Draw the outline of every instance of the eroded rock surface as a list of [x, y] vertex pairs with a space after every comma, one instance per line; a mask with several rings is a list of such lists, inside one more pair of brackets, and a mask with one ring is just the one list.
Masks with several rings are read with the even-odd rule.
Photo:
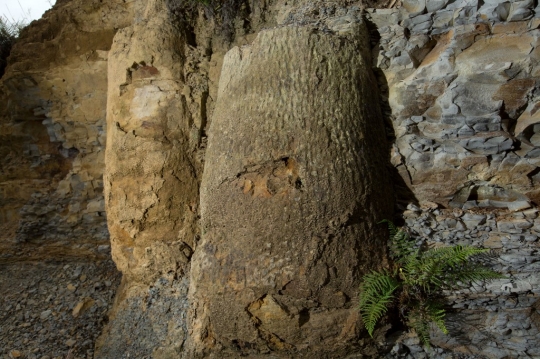
[[[143, 357], [149, 356], [163, 345], [178, 356], [186, 334], [185, 321], [188, 265], [197, 232], [196, 223], [198, 196], [198, 175], [201, 166], [194, 156], [200, 138], [192, 130], [193, 122], [182, 94], [185, 84], [183, 74], [185, 41], [178, 29], [172, 23], [169, 14], [163, 11], [164, 1], [152, 1], [138, 4], [138, 9], [144, 17], [134, 24], [119, 31], [116, 35], [109, 56], [109, 80], [107, 122], [109, 127], [106, 160], [105, 195], [113, 258], [124, 275], [123, 284], [119, 294], [122, 300], [118, 302], [108, 329], [98, 346], [97, 356], [103, 358]], [[126, 342], [125, 346], [118, 346], [118, 342]], [[137, 308], [145, 308], [141, 314]], [[138, 340], [131, 340], [133, 334]]]
[[[362, 4], [349, 1], [249, 1], [214, 8], [187, 1], [62, 1], [24, 32], [0, 85], [0, 188], [1, 262], [107, 257], [109, 250], [109, 225], [114, 259], [125, 276], [108, 326], [97, 345], [96, 358], [173, 358], [181, 356], [259, 357], [368, 355], [413, 358], [483, 355], [490, 358], [538, 356], [537, 261], [540, 124], [537, 108], [539, 6], [534, 1], [367, 1], [395, 8], [361, 11]], [[398, 193], [398, 210], [411, 229], [433, 245], [470, 244], [493, 248], [499, 256], [494, 266], [512, 279], [476, 287], [474, 292], [450, 293], [452, 336], [435, 335], [438, 349], [422, 349], [411, 335], [396, 333], [383, 340], [384, 328], [380, 330], [378, 353], [363, 337], [354, 307], [357, 284], [366, 268], [384, 263], [381, 247], [376, 249], [373, 222], [387, 217], [387, 198], [385, 178], [379, 180], [387, 148], [374, 122], [377, 117], [376, 83], [370, 79], [364, 19], [370, 27], [374, 71], [378, 74], [394, 172], [393, 181]], [[211, 128], [210, 146], [205, 165], [206, 131]], [[19, 324], [33, 324], [33, 312]]]
[[493, 5], [497, 2], [457, 1], [437, 9], [420, 14], [408, 13], [403, 9], [373, 11], [367, 15], [377, 27], [380, 38], [376, 48], [377, 64], [383, 71], [388, 87], [387, 92], [396, 139], [392, 155], [394, 164], [419, 200], [437, 202], [444, 206], [519, 209], [537, 201], [538, 182], [535, 177], [538, 169], [537, 148], [535, 133], [537, 93], [537, 48], [540, 20], [534, 16], [533, 2], [517, 2], [502, 13], [502, 4], [498, 7]]
[[[374, 54], [389, 104], [386, 115], [392, 121], [395, 139], [392, 151], [392, 162], [403, 181], [401, 188], [409, 188], [400, 199], [405, 223], [430, 245], [474, 245], [493, 249], [495, 256], [493, 267], [509, 277], [505, 280], [498, 280], [486, 285], [475, 285], [472, 291], [449, 293], [451, 336], [434, 333], [437, 345], [456, 351], [467, 352], [492, 358], [522, 358], [539, 356], [536, 346], [538, 327], [534, 324], [537, 314], [537, 262], [538, 148], [537, 137], [538, 68], [537, 47], [539, 32], [538, 6], [532, 1], [503, 2], [499, 1], [412, 1], [400, 9], [367, 11], [376, 31]], [[402, 356], [419, 357], [423, 355], [411, 340], [406, 339], [411, 347], [400, 348]]]
[[55, 8], [22, 32], [20, 41], [13, 48], [6, 73], [2, 78], [0, 94], [0, 126], [2, 166], [0, 172], [1, 199], [0, 204], [0, 244], [2, 261], [13, 261], [53, 257], [62, 258], [107, 257], [109, 249], [103, 193], [102, 177], [104, 164], [106, 99], [107, 95], [107, 52], [111, 45], [116, 28], [123, 27], [125, 19], [129, 16], [129, 6], [122, 2], [110, 1], [106, 3], [73, 1], [59, 3]]

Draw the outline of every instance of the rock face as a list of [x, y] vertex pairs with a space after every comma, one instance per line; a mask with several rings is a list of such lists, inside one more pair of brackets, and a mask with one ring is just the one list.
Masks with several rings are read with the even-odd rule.
[[[392, 120], [395, 139], [391, 160], [415, 198], [401, 198], [403, 217], [410, 228], [431, 245], [459, 244], [480, 246], [493, 249], [498, 256], [493, 268], [507, 274], [510, 279], [497, 281], [485, 286], [474, 286], [474, 290], [458, 293], [449, 293], [449, 304], [456, 311], [448, 317], [454, 329], [450, 336], [436, 334], [436, 344], [457, 351], [467, 351], [492, 358], [539, 356], [536, 348], [538, 328], [534, 323], [537, 315], [537, 281], [538, 273], [536, 253], [538, 248], [537, 213], [539, 183], [537, 179], [539, 161], [536, 108], [537, 104], [539, 13], [533, 1], [469, 1], [411, 1], [404, 8], [368, 11], [367, 17], [373, 22], [379, 36], [375, 45], [374, 58], [384, 77], [388, 106], [386, 115]], [[420, 205], [411, 204], [411, 200], [418, 200]], [[418, 349], [411, 345], [411, 353]]]
[[114, 260], [128, 279], [143, 282], [151, 281], [161, 273], [174, 271], [189, 259], [194, 237], [197, 231], [194, 227], [198, 197], [198, 185], [196, 175], [200, 166], [190, 155], [190, 149], [197, 144], [191, 136], [191, 120], [181, 93], [184, 86], [182, 79], [183, 61], [181, 40], [175, 39], [180, 35], [171, 23], [167, 14], [157, 10], [165, 3], [153, 1], [143, 5], [140, 10], [147, 16], [137, 24], [123, 29], [117, 33], [109, 55], [109, 67], [107, 123], [110, 129], [107, 134], [106, 174], [105, 179], [106, 203]]
[[229, 50], [223, 63], [217, 102], [211, 122], [201, 192], [202, 238], [192, 260], [190, 293], [192, 317], [192, 343], [200, 356], [222, 348], [228, 353], [256, 353], [270, 350], [295, 352], [295, 358], [308, 351], [310, 356], [326, 354], [343, 355], [351, 351], [362, 328], [355, 305], [361, 274], [384, 263], [384, 237], [373, 223], [388, 215], [391, 209], [384, 154], [376, 144], [385, 142], [379, 108], [370, 105], [376, 98], [376, 82], [371, 73], [367, 32], [360, 20], [342, 26], [340, 35], [326, 34], [312, 27], [287, 26], [260, 32], [252, 45]]
[[116, 28], [123, 27], [122, 19], [129, 17], [125, 4], [112, 1], [98, 6], [96, 2], [62, 2], [43, 18], [24, 30], [19, 41], [13, 49], [0, 91], [0, 151], [2, 159], [0, 174], [0, 223], [2, 230], [0, 237], [1, 258], [5, 261], [52, 258], [77, 258], [107, 256], [109, 249], [104, 202], [102, 177], [104, 165], [107, 68], [107, 54]]
[[[193, 122], [182, 94], [185, 84], [183, 75], [184, 49], [182, 35], [172, 23], [168, 13], [163, 11], [164, 1], [151, 1], [137, 4], [136, 10], [145, 15], [141, 20], [117, 32], [109, 55], [107, 124], [108, 124], [105, 180], [105, 197], [113, 258], [124, 276], [120, 294], [123, 299], [115, 308], [114, 318], [105, 336], [98, 346], [96, 356], [103, 358], [119, 358], [130, 354], [138, 357], [152, 354], [162, 344], [167, 346], [165, 353], [179, 353], [185, 334], [185, 320], [189, 262], [198, 230], [196, 226], [198, 195], [198, 175], [202, 165], [192, 156], [199, 143], [192, 130]], [[132, 327], [137, 327], [135, 334], [138, 339], [125, 346], [118, 346], [118, 342], [126, 342], [134, 333]], [[159, 298], [159, 303], [155, 303], [151, 293], [148, 299], [148, 289]], [[146, 307], [144, 315], [137, 312], [140, 307]]]
[[444, 206], [461, 207], [507, 208], [513, 210], [537, 201], [538, 182], [535, 178], [538, 166], [534, 108], [536, 103], [537, 49], [539, 19], [533, 17], [533, 2], [517, 2], [505, 13], [492, 2], [458, 2], [421, 15], [410, 14], [402, 9], [373, 11], [368, 15], [377, 26], [381, 38], [377, 47], [376, 60], [388, 83], [388, 97], [396, 138], [393, 154], [393, 162], [420, 201], [432, 201]]
[[[99, 1], [65, 0], [24, 31], [0, 83], [0, 257], [2, 262], [52, 259], [93, 260], [111, 253], [124, 277], [107, 327], [96, 347], [95, 358], [300, 357], [393, 356], [412, 358], [444, 357], [444, 350], [468, 352], [494, 358], [539, 356], [537, 268], [540, 134], [538, 99], [540, 7], [532, 1], [397, 1], [398, 8], [365, 10], [351, 1], [229, 1], [213, 7], [196, 1]], [[426, 353], [409, 335], [379, 339], [386, 344], [376, 349], [364, 335], [355, 308], [358, 284], [364, 272], [385, 264], [384, 234], [373, 223], [391, 215], [392, 180], [396, 190], [397, 214], [419, 236], [432, 245], [471, 244], [494, 249], [498, 255], [494, 267], [512, 278], [477, 287], [475, 291], [448, 294], [457, 331], [450, 336], [434, 335], [438, 349]], [[476, 325], [474, 329], [460, 322], [464, 314]], [[391, 145], [383, 138], [383, 122]], [[393, 168], [385, 164], [389, 155]]]

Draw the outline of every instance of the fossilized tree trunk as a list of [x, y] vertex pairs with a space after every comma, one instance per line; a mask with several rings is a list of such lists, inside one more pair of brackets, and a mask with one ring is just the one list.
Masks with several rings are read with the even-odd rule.
[[192, 274], [190, 290], [192, 315], [192, 349], [199, 355], [217, 350], [249, 353], [273, 350], [294, 351], [297, 358], [305, 352], [343, 354], [350, 352], [361, 329], [356, 303], [358, 285], [363, 273], [384, 263], [385, 242], [375, 222], [390, 216], [391, 204], [385, 164], [385, 141], [375, 82], [371, 72], [366, 30], [362, 23], [352, 22], [337, 35], [306, 27], [291, 26], [262, 31], [251, 46], [231, 49], [225, 58], [219, 85], [218, 99], [211, 124], [201, 191], [202, 240], [192, 259]]
[[183, 41], [169, 19], [169, 14], [163, 11], [166, 1], [155, 0], [141, 6], [144, 19], [138, 24], [123, 29], [116, 35], [109, 57], [109, 81], [107, 120], [108, 125], [105, 180], [106, 200], [109, 230], [111, 234], [113, 258], [124, 274], [131, 275], [139, 281], [147, 281], [168, 270], [167, 265], [175, 270], [179, 253], [171, 253], [172, 247], [181, 247], [182, 241], [192, 246], [193, 234], [191, 227], [198, 198], [198, 185], [196, 179], [196, 166], [191, 157], [190, 130], [191, 122], [182, 93], [184, 85], [183, 74]]
[[136, 12], [139, 16], [132, 26], [122, 29], [116, 34], [109, 56], [109, 80], [107, 119], [108, 128], [107, 137], [106, 168], [104, 178], [106, 203], [113, 258], [124, 277], [111, 322], [97, 347], [96, 358], [116, 358], [128, 356], [141, 358], [151, 356], [156, 358], [178, 354], [185, 336], [185, 313], [188, 265], [196, 229], [198, 195], [197, 166], [192, 155], [196, 142], [192, 137], [192, 121], [182, 94], [184, 87], [184, 42], [180, 33], [172, 23], [164, 0], [154, 0], [147, 2], [138, 2]]

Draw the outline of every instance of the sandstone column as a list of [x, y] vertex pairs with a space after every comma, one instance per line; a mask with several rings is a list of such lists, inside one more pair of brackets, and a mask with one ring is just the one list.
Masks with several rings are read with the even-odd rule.
[[252, 46], [230, 49], [224, 61], [216, 106], [211, 122], [201, 193], [202, 239], [192, 259], [190, 294], [193, 356], [220, 350], [223, 357], [235, 357], [238, 353], [293, 352], [295, 357], [327, 352], [335, 356], [350, 352], [361, 330], [357, 307], [357, 290], [362, 274], [383, 264], [386, 238], [375, 222], [391, 216], [390, 184], [387, 178], [385, 154], [387, 150], [378, 102], [377, 85], [371, 73], [367, 30], [360, 21], [341, 22], [339, 31], [320, 31], [311, 27], [286, 26], [260, 32]]
[[166, 2], [153, 0], [143, 9], [145, 18], [140, 23], [121, 30], [116, 36], [109, 57], [109, 80], [107, 122], [108, 126], [107, 139], [105, 186], [108, 221], [112, 244], [113, 258], [124, 274], [143, 282], [145, 276], [156, 276], [165, 263], [150, 260], [158, 254], [154, 251], [163, 251], [161, 261], [171, 261], [170, 244], [179, 240], [191, 245], [193, 239], [188, 233], [180, 232], [191, 226], [198, 198], [198, 190], [195, 165], [190, 157], [190, 119], [182, 94], [183, 86], [183, 44], [177, 31], [172, 25], [167, 12], [163, 10]]
[[185, 335], [183, 315], [188, 284], [186, 274], [195, 236], [198, 198], [197, 165], [193, 159], [193, 140], [190, 136], [192, 123], [182, 92], [184, 87], [183, 70], [183, 58], [184, 44], [181, 33], [174, 26], [164, 0], [134, 2], [135, 24], [119, 31], [115, 37], [109, 56], [108, 80], [107, 137], [106, 166], [104, 178], [105, 196], [113, 259], [124, 276], [113, 318], [98, 347], [97, 358], [117, 358], [128, 353], [133, 357], [163, 357], [161, 346], [173, 351], [180, 350]]

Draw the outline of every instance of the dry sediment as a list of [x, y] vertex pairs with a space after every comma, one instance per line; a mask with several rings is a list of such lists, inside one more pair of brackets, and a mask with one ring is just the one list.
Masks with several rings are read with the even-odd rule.
[[73, 358], [87, 359], [94, 358], [94, 343], [107, 321], [114, 297], [120, 281], [120, 276], [111, 260], [104, 260], [97, 262], [48, 262], [1, 264], [0, 269], [0, 354], [1, 359], [23, 358], [28, 359], [65, 359], [70, 352]]

